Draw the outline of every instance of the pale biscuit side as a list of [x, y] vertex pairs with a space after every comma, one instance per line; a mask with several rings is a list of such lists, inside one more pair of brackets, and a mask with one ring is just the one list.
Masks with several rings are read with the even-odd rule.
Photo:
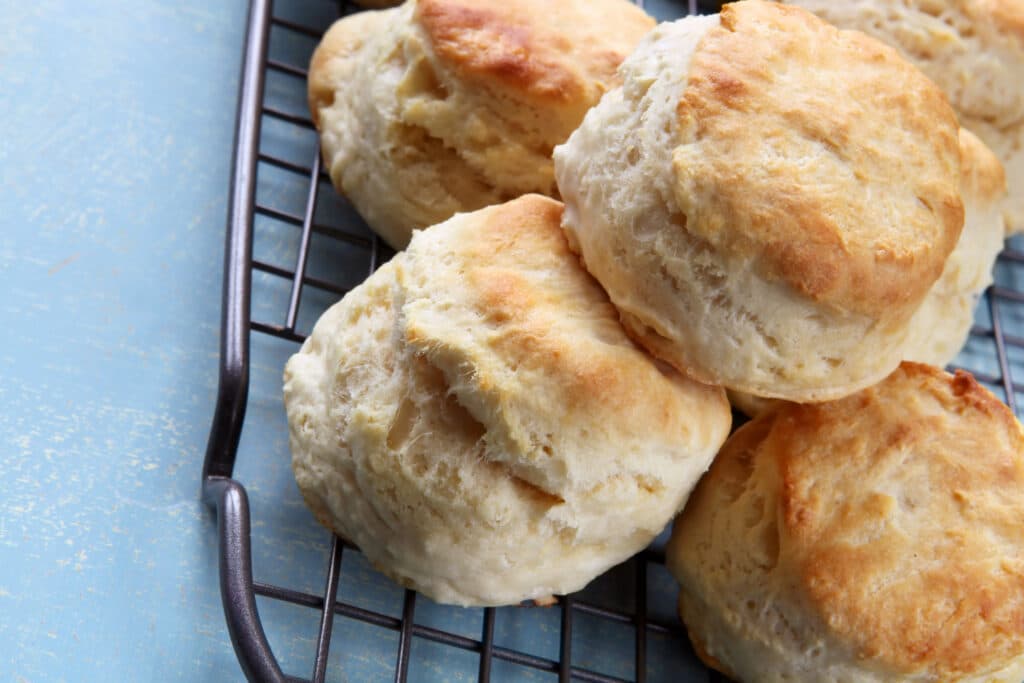
[[336, 22], [317, 49], [310, 68], [310, 106], [319, 130], [326, 166], [336, 187], [350, 199], [370, 226], [396, 248], [404, 248], [414, 229], [423, 229], [460, 211], [469, 211], [532, 192], [557, 196], [551, 160], [551, 148], [564, 140], [603, 93], [617, 83], [616, 67], [654, 21], [627, 0], [574, 1], [549, 8], [539, 0], [464, 2], [460, 0], [412, 0], [393, 10], [353, 14]]

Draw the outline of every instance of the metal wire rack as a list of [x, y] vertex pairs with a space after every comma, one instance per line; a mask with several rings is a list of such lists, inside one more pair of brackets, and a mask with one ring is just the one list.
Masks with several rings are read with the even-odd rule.
[[[221, 329], [219, 393], [203, 470], [203, 498], [217, 511], [221, 592], [228, 628], [242, 671], [252, 681], [325, 681], [329, 678], [328, 657], [336, 620], [342, 618], [397, 634], [392, 680], [449, 680], [445, 674], [417, 675], [410, 667], [414, 642], [423, 641], [477, 657], [474, 675], [478, 681], [517, 680], [539, 673], [541, 678], [603, 682], [663, 680], [726, 681], [696, 663], [671, 608], [675, 595], [652, 584], [651, 572], [664, 564], [659, 541], [618, 570], [617, 588], [627, 599], [611, 602], [594, 598], [595, 591], [561, 598], [556, 608], [483, 608], [475, 636], [418, 621], [416, 592], [405, 590], [399, 615], [361, 606], [340, 593], [344, 559], [359, 555], [357, 549], [334, 537], [326, 554], [326, 578], [322, 593], [254, 580], [250, 508], [246, 488], [233, 477], [249, 395], [251, 332], [283, 340], [293, 352], [320, 312], [392, 255], [329, 187], [304, 101], [307, 56], [332, 19], [355, 10], [343, 2], [308, 0], [301, 11], [294, 11], [297, 1], [251, 0], [239, 103], [235, 161], [230, 192]], [[957, 361], [1014, 407], [1024, 385], [1015, 382], [1012, 373], [1024, 360], [1024, 251], [1009, 244], [997, 266], [997, 282], [982, 299], [971, 341]], [[269, 643], [257, 606], [256, 597], [313, 610], [319, 615], [313, 660], [301, 677], [285, 674]], [[580, 663], [573, 652], [581, 646], [573, 626], [583, 617], [629, 628], [631, 643], [616, 643], [621, 651], [631, 651], [632, 664], [611, 674]], [[496, 621], [508, 610], [557, 610], [557, 645], [548, 655], [497, 642]], [[649, 644], [652, 637], [664, 637], [686, 660], [665, 674]], [[289, 243], [287, 266], [253, 250], [264, 232]], [[657, 10], [663, 15], [717, 11], [717, 6], [662, 0]], [[315, 273], [321, 252], [332, 266]], [[259, 289], [268, 281], [275, 287]]]

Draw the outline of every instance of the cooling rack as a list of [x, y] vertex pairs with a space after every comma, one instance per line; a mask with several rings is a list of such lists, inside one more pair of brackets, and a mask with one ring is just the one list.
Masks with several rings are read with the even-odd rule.
[[[357, 549], [323, 531], [304, 509], [291, 482], [279, 378], [285, 359], [298, 348], [320, 313], [392, 255], [330, 186], [321, 165], [315, 134], [305, 103], [306, 64], [319, 37], [335, 18], [358, 8], [328, 0], [251, 0], [242, 72], [226, 240], [218, 396], [202, 474], [203, 498], [217, 513], [221, 595], [228, 629], [242, 672], [252, 681], [393, 680], [397, 682], [438, 680], [481, 681], [543, 680], [612, 682], [631, 681], [726, 681], [697, 662], [675, 617], [675, 588], [664, 567], [664, 534], [646, 551], [600, 578], [581, 593], [560, 598], [556, 606], [473, 609], [446, 608], [392, 584], [371, 570]], [[1024, 250], [1011, 240], [997, 262], [996, 281], [979, 303], [970, 341], [956, 361], [1014, 408], [1024, 387], [1013, 379], [1024, 371]], [[648, 11], [661, 19], [717, 10], [718, 4], [648, 0]], [[282, 551], [259, 541], [273, 525], [302, 540]], [[254, 579], [254, 548], [269, 577]], [[291, 571], [274, 569], [284, 553]], [[250, 513], [250, 490], [260, 501]], [[296, 579], [294, 565], [310, 568]]]

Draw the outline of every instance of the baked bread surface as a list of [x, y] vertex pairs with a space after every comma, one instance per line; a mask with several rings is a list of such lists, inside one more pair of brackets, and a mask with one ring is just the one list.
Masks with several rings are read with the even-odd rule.
[[974, 310], [982, 293], [993, 281], [993, 268], [1004, 243], [1005, 222], [1002, 210], [1006, 194], [1006, 177], [1000, 162], [989, 148], [968, 130], [960, 129], [961, 157], [961, 189], [965, 210], [965, 226], [956, 247], [947, 259], [942, 275], [932, 288], [912, 320], [912, 333], [903, 359], [943, 367], [952, 362], [967, 341], [974, 319]]
[[284, 387], [295, 478], [308, 504], [323, 524], [356, 543], [378, 569], [405, 585], [447, 604], [498, 605], [576, 591], [602, 572], [644, 548], [674, 516], [728, 434], [732, 419], [723, 391], [693, 382], [642, 352], [627, 338], [607, 297], [570, 252], [559, 227], [561, 204], [532, 194], [506, 204], [455, 217], [416, 236], [409, 247], [325, 313], [301, 349], [286, 365]]
[[1010, 410], [965, 372], [950, 375], [930, 366], [905, 363], [882, 383], [841, 400], [817, 405], [779, 404], [733, 434], [675, 523], [667, 563], [682, 585], [679, 610], [697, 649], [709, 663], [743, 681], [1021, 681], [1024, 671], [1024, 437]]
[[[965, 209], [965, 224], [957, 245], [946, 261], [942, 275], [933, 286], [912, 319], [910, 332], [902, 355], [904, 359], [942, 367], [950, 364], [964, 346], [974, 322], [974, 311], [981, 295], [993, 280], [993, 267], [1003, 246], [1004, 228], [1002, 202], [1006, 194], [1005, 174], [999, 160], [977, 137], [965, 129], [961, 129], [959, 134], [961, 154], [961, 192]], [[746, 393], [729, 391], [730, 403], [751, 418], [766, 409], [776, 400], [756, 397]]]
[[676, 145], [672, 152], [675, 200], [686, 219], [685, 229], [693, 237], [746, 262], [770, 281], [782, 281], [810, 299], [868, 315], [919, 300], [938, 276], [962, 226], [962, 208], [956, 184], [950, 182], [958, 167], [955, 119], [942, 94], [891, 49], [858, 33], [838, 31], [804, 12], [756, 2], [722, 8], [721, 25], [706, 33], [691, 60], [687, 85], [676, 108]]
[[564, 141], [602, 94], [618, 83], [616, 68], [655, 21], [627, 0], [435, 0], [412, 0], [395, 9], [350, 15], [333, 24], [312, 57], [309, 80], [310, 109], [321, 136], [323, 156], [335, 186], [351, 200], [370, 226], [396, 248], [404, 248], [412, 233], [461, 213], [533, 192], [556, 196], [551, 157], [553, 146]]
[[624, 85], [605, 96], [566, 143], [555, 150], [556, 176], [567, 207], [563, 225], [590, 272], [605, 286], [632, 335], [654, 353], [696, 379], [759, 395], [797, 400], [823, 400], [845, 395], [881, 379], [898, 365], [911, 318], [938, 277], [959, 236], [963, 222], [956, 118], [939, 89], [894, 51], [860, 33], [838, 31], [801, 9], [752, 0], [725, 6], [721, 15], [688, 18], [656, 27], [622, 66]]
[[802, 6], [840, 28], [860, 30], [895, 47], [942, 88], [957, 111], [962, 125], [977, 134], [999, 157], [1006, 169], [1011, 191], [1001, 202], [1009, 233], [1024, 231], [1024, 1], [1013, 0], [786, 0], [791, 4]]

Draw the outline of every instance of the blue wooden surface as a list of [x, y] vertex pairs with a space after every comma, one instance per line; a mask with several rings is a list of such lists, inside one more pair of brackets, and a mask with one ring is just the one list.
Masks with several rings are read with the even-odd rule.
[[[159, 0], [141, 3], [45, 0], [31, 3], [0, 2], [0, 536], [0, 681], [223, 681], [241, 678], [224, 626], [217, 583], [215, 519], [198, 501], [199, 469], [214, 401], [225, 208], [245, 3]], [[249, 491], [252, 506], [255, 574], [260, 580], [314, 593], [322, 591], [329, 539], [303, 506], [290, 475], [280, 388], [281, 367], [294, 345], [258, 335], [253, 340], [252, 389], [237, 474]], [[329, 681], [389, 680], [393, 675], [397, 633], [339, 618], [332, 643]], [[308, 676], [319, 617], [314, 610], [259, 600], [271, 642], [286, 672]], [[633, 628], [578, 615], [573, 663], [611, 674], [631, 678]], [[558, 610], [501, 610], [496, 630], [497, 644], [558, 659]], [[341, 599], [396, 617], [402, 612], [402, 592], [371, 570], [357, 553], [345, 554]], [[410, 681], [474, 681], [477, 656], [415, 639]], [[650, 680], [706, 680], [683, 644], [670, 636], [650, 635]], [[416, 621], [473, 638], [480, 637], [481, 613], [417, 602]], [[295, 257], [297, 232], [264, 222], [255, 239], [257, 256], [289, 268]], [[263, 144], [308, 165], [315, 141], [310, 132], [267, 124]], [[629, 610], [634, 582], [627, 567], [599, 579], [587, 592], [593, 600]], [[292, 211], [305, 200], [305, 183], [261, 168], [261, 195]], [[327, 244], [310, 266], [350, 286], [361, 279], [360, 255], [331, 253]], [[258, 275], [254, 283], [256, 317], [280, 322], [287, 283]], [[649, 571], [652, 617], [673, 620], [674, 589], [663, 567]], [[961, 360], [975, 369], [994, 370], [992, 340], [975, 339]], [[301, 106], [301, 85], [281, 79], [268, 82], [268, 97]], [[299, 327], [307, 330], [331, 297], [310, 289], [305, 298]], [[313, 43], [276, 34], [271, 49], [301, 60]], [[496, 661], [499, 680], [549, 680], [553, 677]], [[323, 221], [351, 221], [351, 210], [340, 200], [325, 194]], [[1024, 307], [1007, 303], [1002, 308], [1003, 324], [1020, 331]], [[653, 8], [663, 16], [679, 13], [680, 4], [665, 0]], [[1003, 266], [1002, 282], [1018, 286], [1018, 274]], [[314, 1], [299, 13], [326, 12]], [[1009, 349], [1015, 369], [1024, 354]]]
[[223, 625], [217, 582], [213, 517], [198, 503], [198, 473], [215, 392], [224, 215], [245, 8], [242, 2], [209, 3], [199, 0], [0, 3], [0, 455], [0, 681], [236, 680], [239, 671]]

